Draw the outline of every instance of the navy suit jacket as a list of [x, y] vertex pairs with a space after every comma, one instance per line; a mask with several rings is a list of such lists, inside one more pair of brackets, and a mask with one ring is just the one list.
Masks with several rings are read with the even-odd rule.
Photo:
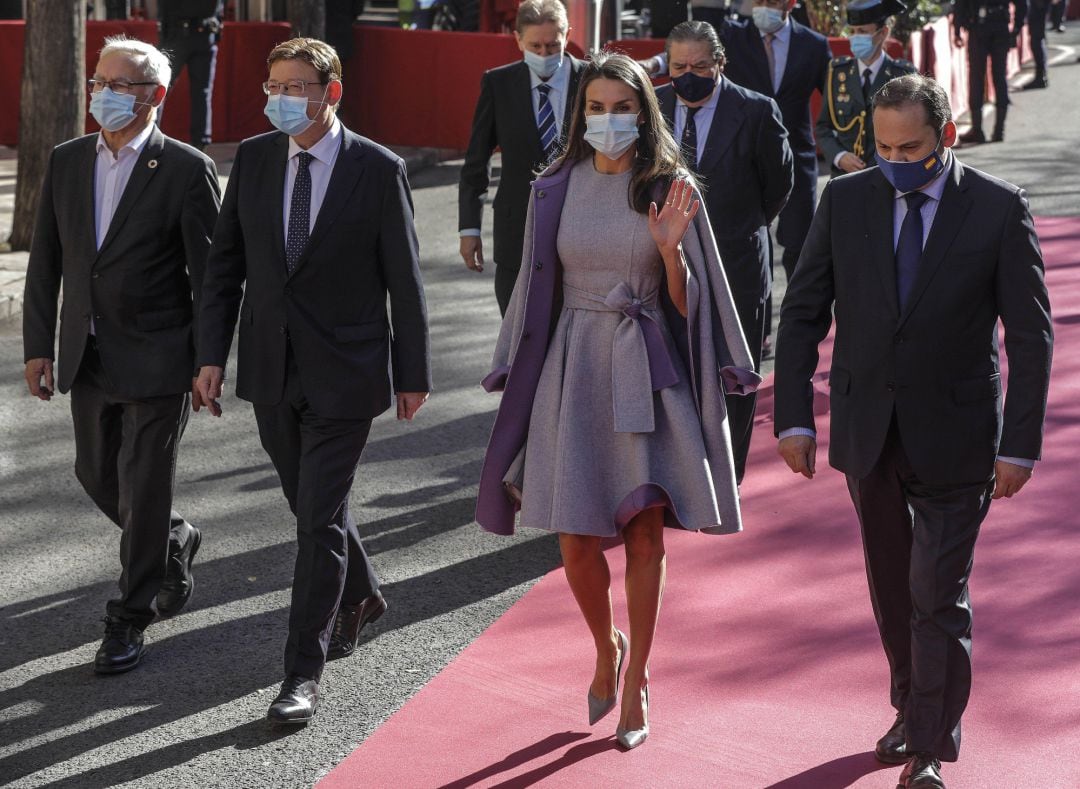
[[796, 157], [796, 168], [816, 172], [816, 156], [810, 100], [815, 90], [823, 91], [831, 54], [827, 39], [820, 34], [790, 19], [792, 28], [784, 73], [778, 90], [774, 90], [761, 34], [754, 24], [727, 19], [718, 31], [726, 52], [725, 75], [741, 86], [773, 98], [777, 103], [789, 135], [789, 143]]

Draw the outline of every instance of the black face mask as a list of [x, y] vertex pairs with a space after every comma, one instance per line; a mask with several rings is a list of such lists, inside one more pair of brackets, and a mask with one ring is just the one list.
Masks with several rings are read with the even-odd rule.
[[716, 88], [716, 80], [711, 77], [703, 77], [688, 71], [671, 81], [677, 95], [688, 103], [696, 103], [709, 97]]

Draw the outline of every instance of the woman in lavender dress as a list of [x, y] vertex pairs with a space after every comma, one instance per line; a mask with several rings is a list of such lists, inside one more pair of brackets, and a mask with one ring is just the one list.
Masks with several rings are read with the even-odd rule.
[[[747, 393], [759, 383], [739, 324], [709, 224], [644, 71], [629, 57], [601, 52], [582, 72], [565, 153], [533, 184], [521, 272], [502, 327], [486, 389], [504, 391], [485, 459], [477, 507], [477, 522], [493, 533], [512, 534], [517, 511], [520, 525], [557, 531], [568, 582], [594, 639], [598, 658], [587, 696], [590, 724], [616, 707], [620, 673], [625, 663], [625, 687], [616, 734], [623, 747], [637, 747], [648, 735], [648, 664], [665, 578], [664, 526], [718, 534], [741, 531], [724, 398], [725, 391]], [[614, 626], [608, 569], [600, 539], [618, 535], [625, 544], [629, 639]]]

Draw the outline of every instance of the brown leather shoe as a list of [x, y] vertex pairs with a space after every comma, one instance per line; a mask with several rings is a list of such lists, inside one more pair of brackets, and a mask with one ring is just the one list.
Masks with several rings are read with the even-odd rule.
[[875, 756], [878, 761], [887, 764], [902, 764], [908, 761], [910, 757], [906, 750], [904, 717], [901, 711], [896, 716], [895, 722], [882, 738], [878, 740], [875, 746]]
[[341, 604], [336, 616], [327, 654], [327, 660], [333, 660], [350, 656], [355, 650], [360, 632], [367, 624], [375, 621], [386, 612], [388, 605], [382, 594], [376, 590], [375, 594], [354, 605]]
[[901, 775], [897, 789], [946, 789], [940, 773], [940, 761], [929, 752], [917, 752], [910, 758]]

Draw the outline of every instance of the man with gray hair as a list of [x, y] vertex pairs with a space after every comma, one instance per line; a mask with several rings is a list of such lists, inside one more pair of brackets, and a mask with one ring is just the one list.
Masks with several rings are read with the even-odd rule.
[[[895, 722], [874, 747], [879, 761], [906, 765], [899, 782], [902, 789], [944, 789], [939, 763], [958, 760], [962, 717], [971, 689], [972, 610], [968, 586], [976, 538], [993, 499], [1013, 497], [1028, 482], [1040, 453], [1050, 371], [1053, 333], [1039, 245], [1024, 190], [962, 164], [951, 150], [958, 136], [946, 92], [933, 80], [914, 73], [888, 81], [874, 97], [873, 118], [877, 165], [832, 180], [824, 192], [782, 306], [775, 372], [775, 423], [780, 453], [791, 470], [812, 479], [817, 468], [813, 377], [818, 363], [818, 347], [835, 320], [836, 331], [829, 378], [831, 421], [829, 463], [844, 473], [860, 526], [872, 605], [889, 666]], [[1007, 387], [1003, 387], [997, 326], [1000, 319], [1009, 366]]]
[[[195, 149], [164, 136], [154, 122], [172, 75], [167, 57], [145, 42], [119, 37], [107, 39], [89, 84], [91, 113], [102, 131], [66, 142], [53, 150], [45, 177], [26, 279], [23, 324], [26, 379], [31, 395], [48, 402], [56, 389], [70, 393], [76, 448], [75, 475], [100, 510], [122, 529], [119, 596], [107, 603], [105, 638], [95, 658], [95, 672], [109, 674], [133, 670], [144, 653], [143, 632], [155, 617], [178, 614], [193, 590], [191, 565], [201, 540], [200, 532], [171, 508], [177, 448], [185, 426], [189, 403], [196, 411], [203, 404], [192, 384], [195, 374], [193, 318], [221, 195], [213, 162]], [[60, 314], [59, 366], [54, 377], [58, 295], [62, 286], [64, 306]]]
[[494, 239], [495, 291], [501, 314], [505, 313], [520, 268], [530, 185], [535, 173], [560, 151], [565, 138], [577, 85], [584, 62], [564, 54], [569, 29], [565, 6], [558, 0], [524, 0], [517, 11], [515, 38], [524, 60], [489, 70], [483, 76], [470, 139], [459, 183], [459, 226], [461, 255], [468, 269], [483, 272], [484, 258], [481, 236], [482, 203], [490, 182], [490, 159], [496, 147], [501, 149], [501, 174], [495, 200]]

